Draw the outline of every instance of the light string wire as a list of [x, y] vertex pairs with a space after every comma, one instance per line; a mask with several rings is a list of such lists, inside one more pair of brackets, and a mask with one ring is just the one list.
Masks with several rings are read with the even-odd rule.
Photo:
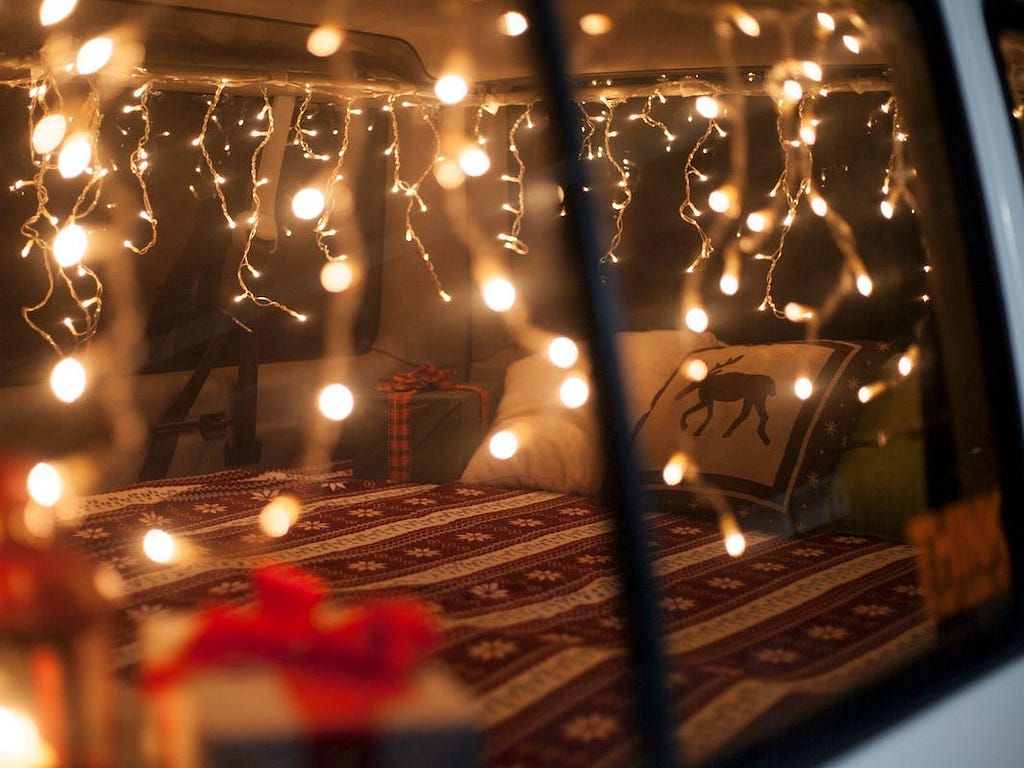
[[439, 131], [428, 110], [422, 103], [417, 102], [409, 105], [417, 108], [420, 118], [430, 131], [433, 142], [433, 151], [430, 159], [419, 176], [412, 182], [403, 180], [401, 176], [401, 147], [398, 116], [395, 107], [396, 95], [390, 95], [384, 108], [388, 112], [391, 130], [391, 142], [384, 153], [392, 157], [393, 165], [393, 177], [392, 192], [405, 194], [408, 198], [405, 214], [405, 240], [413, 243], [423, 262], [433, 285], [440, 298], [446, 303], [452, 302], [452, 297], [445, 289], [439, 277], [426, 247], [416, 231], [413, 221], [413, 210], [416, 206], [421, 213], [427, 213], [428, 207], [420, 194], [421, 187], [430, 174], [440, 154], [441, 143]]
[[905, 148], [909, 137], [904, 128], [898, 102], [893, 95], [880, 108], [891, 117], [891, 126], [892, 146], [881, 190], [883, 197], [880, 207], [882, 213], [887, 219], [891, 219], [900, 203], [904, 203], [912, 210], [916, 208], [916, 201], [907, 183], [914, 178], [914, 170], [906, 165]]
[[[225, 179], [217, 169], [206, 145], [206, 141], [210, 123], [219, 104], [223, 93], [228, 83], [222, 80], [217, 85], [214, 93], [207, 103], [207, 108], [202, 121], [200, 133], [193, 141], [193, 145], [199, 148], [207, 170], [213, 183], [214, 190], [220, 204], [221, 211], [230, 229], [236, 229], [236, 223], [230, 214], [225, 196], [222, 189]], [[265, 88], [262, 93], [266, 93]]]
[[[503, 174], [500, 180], [515, 185], [516, 204], [506, 203], [501, 207], [512, 215], [509, 230], [498, 235], [498, 239], [503, 242], [503, 247], [519, 255], [529, 255], [529, 247], [520, 237], [521, 229], [526, 210], [525, 195], [525, 187], [526, 165], [522, 157], [517, 136], [522, 125], [533, 128], [532, 114], [533, 102], [524, 109], [511, 126], [508, 135], [508, 149], [516, 165], [517, 170], [515, 175]], [[479, 111], [475, 130], [479, 130]]]
[[706, 181], [708, 177], [695, 166], [695, 159], [714, 133], [723, 138], [726, 134], [719, 125], [715, 116], [707, 119], [706, 127], [687, 155], [683, 170], [683, 178], [684, 194], [678, 210], [680, 218], [695, 230], [701, 242], [700, 251], [686, 268], [686, 273], [692, 273], [700, 263], [711, 258], [714, 251], [712, 239], [698, 219], [702, 214], [693, 201], [693, 192], [691, 179], [695, 178], [700, 181]]
[[[758, 309], [762, 311], [769, 310], [778, 318], [785, 318], [787, 314], [776, 305], [774, 294], [775, 272], [782, 258], [787, 238], [796, 219], [797, 211], [801, 201], [810, 188], [811, 180], [810, 175], [813, 164], [813, 156], [808, 146], [786, 136], [787, 114], [794, 109], [794, 104], [783, 99], [776, 99], [776, 131], [777, 139], [783, 158], [783, 168], [775, 184], [769, 193], [774, 209], [770, 221], [781, 220], [774, 248], [768, 253], [756, 253], [753, 258], [770, 261], [765, 280], [765, 292]], [[744, 242], [748, 249], [758, 249], [761, 245], [761, 238], [753, 238]], [[804, 100], [800, 99], [794, 110], [799, 114], [803, 109]], [[771, 232], [771, 228], [765, 228], [765, 237]], [[784, 210], [785, 214], [779, 217], [780, 210]]]
[[624, 216], [633, 199], [633, 193], [629, 186], [628, 160], [624, 158], [621, 162], [615, 157], [611, 144], [611, 139], [618, 135], [613, 125], [617, 108], [621, 105], [622, 100], [601, 99], [607, 110], [604, 125], [603, 140], [604, 154], [606, 159], [619, 176], [616, 185], [621, 194], [621, 198], [611, 201], [611, 207], [614, 212], [614, 229], [609, 246], [601, 261], [605, 262], [618, 263], [619, 259], [615, 252], [621, 241], [624, 229]]
[[147, 253], [156, 245], [158, 238], [158, 222], [153, 209], [145, 176], [149, 166], [147, 146], [150, 139], [152, 128], [148, 101], [151, 94], [150, 83], [145, 83], [132, 94], [140, 98], [136, 107], [128, 106], [124, 108], [125, 113], [138, 111], [142, 122], [142, 129], [135, 149], [129, 158], [130, 170], [137, 180], [142, 198], [144, 209], [139, 215], [150, 227], [149, 241], [141, 248], [129, 241], [125, 241], [125, 246], [135, 254], [142, 255]]
[[325, 186], [324, 194], [325, 202], [324, 210], [318, 220], [314, 230], [317, 248], [321, 251], [326, 261], [344, 260], [344, 255], [332, 256], [327, 238], [336, 234], [334, 230], [329, 229], [329, 223], [337, 201], [336, 192], [338, 185], [344, 182], [343, 170], [350, 145], [350, 136], [351, 119], [354, 112], [351, 98], [345, 105], [342, 121], [340, 145], [336, 155], [335, 164]]
[[330, 161], [330, 155], [318, 153], [310, 146], [306, 137], [315, 137], [318, 131], [303, 128], [302, 123], [306, 116], [313, 97], [313, 90], [307, 86], [305, 90], [304, 97], [296, 113], [293, 126], [293, 144], [299, 147], [304, 158], [325, 162]]
[[275, 118], [268, 91], [264, 88], [262, 92], [264, 106], [260, 114], [266, 117], [267, 126], [265, 131], [254, 132], [261, 136], [261, 140], [255, 148], [250, 159], [251, 214], [248, 220], [250, 228], [245, 239], [236, 274], [237, 281], [243, 292], [233, 300], [240, 302], [247, 299], [258, 306], [270, 307], [281, 311], [301, 322], [306, 321], [307, 316], [278, 301], [264, 295], [260, 295], [251, 290], [246, 280], [246, 271], [253, 277], [258, 277], [259, 273], [249, 260], [253, 243], [257, 235], [261, 211], [261, 201], [259, 190], [264, 182], [259, 176], [258, 164], [264, 150], [269, 143], [276, 129]]

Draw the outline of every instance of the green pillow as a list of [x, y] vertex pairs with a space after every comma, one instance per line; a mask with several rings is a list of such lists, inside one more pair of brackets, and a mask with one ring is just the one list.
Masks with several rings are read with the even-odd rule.
[[921, 389], [919, 376], [915, 372], [868, 402], [861, 412], [847, 446], [838, 463], [833, 491], [837, 496], [837, 504], [849, 511], [836, 521], [836, 528], [844, 531], [875, 534], [901, 540], [906, 538], [906, 521], [915, 514], [926, 510], [927, 504]]

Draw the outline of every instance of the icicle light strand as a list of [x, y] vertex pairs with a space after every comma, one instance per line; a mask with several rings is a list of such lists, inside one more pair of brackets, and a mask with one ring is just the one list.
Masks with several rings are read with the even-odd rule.
[[605, 157], [619, 175], [617, 186], [621, 194], [621, 198], [613, 201], [610, 205], [614, 212], [614, 230], [609, 247], [601, 261], [619, 262], [616, 252], [623, 235], [625, 213], [632, 201], [633, 194], [629, 186], [629, 171], [625, 164], [629, 161], [624, 159], [620, 162], [615, 156], [612, 148], [611, 141], [617, 134], [614, 128], [614, 120], [617, 108], [622, 102], [618, 100], [602, 100], [607, 109], [604, 124], [603, 144]]
[[127, 248], [138, 255], [145, 255], [156, 245], [158, 238], [158, 222], [153, 209], [145, 176], [149, 166], [147, 147], [151, 134], [151, 122], [148, 101], [151, 94], [150, 84], [146, 83], [137, 91], [139, 102], [137, 107], [127, 107], [126, 111], [139, 111], [142, 123], [142, 130], [135, 149], [130, 157], [130, 170], [137, 180], [143, 203], [143, 210], [140, 216], [151, 227], [149, 240], [144, 246], [139, 247], [126, 240]]
[[506, 174], [502, 176], [502, 180], [515, 186], [516, 204], [505, 203], [504, 209], [512, 215], [509, 231], [499, 235], [498, 239], [502, 241], [503, 247], [520, 255], [526, 255], [530, 252], [527, 244], [521, 240], [520, 235], [523, 220], [525, 213], [525, 180], [526, 166], [521, 154], [517, 138], [518, 132], [522, 125], [532, 128], [532, 118], [531, 113], [533, 105], [531, 102], [512, 124], [508, 136], [508, 148], [516, 164], [517, 171], [515, 176]]
[[210, 123], [219, 104], [223, 93], [227, 85], [227, 81], [223, 81], [218, 84], [214, 94], [210, 99], [201, 126], [200, 134], [193, 140], [193, 144], [199, 148], [206, 167], [210, 175], [215, 193], [219, 201], [222, 214], [230, 228], [233, 229], [237, 226], [229, 211], [223, 191], [221, 187], [225, 180], [218, 171], [206, 145], [206, 141]]
[[351, 119], [354, 114], [351, 99], [346, 104], [343, 114], [340, 145], [337, 152], [335, 164], [325, 187], [325, 205], [324, 210], [315, 227], [316, 245], [327, 261], [337, 260], [331, 253], [330, 247], [327, 241], [330, 219], [336, 203], [336, 189], [339, 183], [344, 182], [343, 171], [350, 144], [350, 135]]
[[261, 184], [258, 171], [258, 163], [275, 130], [275, 117], [267, 91], [264, 87], [262, 93], [264, 104], [262, 114], [266, 114], [267, 124], [266, 131], [262, 132], [262, 139], [254, 150], [250, 162], [251, 204], [250, 228], [246, 238], [236, 273], [237, 281], [242, 290], [242, 294], [236, 297], [236, 301], [249, 300], [257, 305], [275, 308], [304, 323], [307, 316], [269, 297], [256, 294], [247, 284], [245, 273], [255, 276], [259, 273], [252, 265], [249, 259], [253, 242], [257, 236], [261, 207], [259, 191]]
[[446, 291], [439, 278], [429, 253], [413, 226], [413, 208], [418, 207], [421, 213], [427, 213], [428, 207], [420, 194], [420, 187], [430, 174], [440, 152], [440, 138], [438, 130], [429, 113], [423, 105], [417, 104], [421, 119], [429, 128], [433, 138], [434, 148], [431, 160], [414, 182], [407, 182], [401, 178], [401, 150], [398, 118], [395, 108], [396, 97], [391, 95], [386, 106], [390, 119], [392, 141], [385, 153], [392, 156], [393, 164], [393, 179], [392, 192], [403, 192], [408, 198], [405, 216], [405, 240], [414, 244], [427, 270], [435, 289], [442, 300], [447, 303], [453, 299]]

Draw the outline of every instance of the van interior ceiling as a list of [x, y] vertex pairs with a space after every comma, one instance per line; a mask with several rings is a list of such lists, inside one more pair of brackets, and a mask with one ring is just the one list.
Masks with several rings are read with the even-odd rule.
[[[368, 732], [435, 764], [622, 766], [676, 752], [689, 765], [820, 756], [814, 735], [854, 712], [839, 745], [896, 695], [886, 685], [935, 677], [948, 649], [1001, 630], [1011, 582], [1000, 516], [1004, 431], [983, 360], [976, 312], [985, 310], [961, 217], [964, 167], [950, 161], [913, 3], [679, 0], [535, 3], [301, 0], [48, 0], [0, 4], [0, 227], [0, 460], [57, 476], [57, 491], [0, 510], [0, 541], [48, 557], [70, 548], [119, 578], [120, 597], [96, 616], [111, 635], [94, 673], [114, 679], [119, 699], [142, 702], [139, 721], [115, 711], [119, 736], [97, 735], [76, 687], [59, 728], [32, 696], [31, 642], [6, 656], [0, 616], [0, 707], [29, 713], [47, 750], [163, 766], [228, 765], [260, 755], [316, 762], [324, 749], [376, 750]], [[941, 589], [937, 559], [953, 529], [992, 556], [969, 590]], [[541, 65], [529, 14], [553, 6], [562, 20], [566, 48]], [[559, 112], [555, 60], [568, 69], [569, 115]], [[365, 630], [355, 661], [339, 658], [339, 641]], [[595, 313], [616, 331], [595, 338]], [[361, 609], [320, 614], [322, 601]], [[241, 647], [242, 677], [225, 672]], [[582, 259], [600, 280], [580, 280]]]

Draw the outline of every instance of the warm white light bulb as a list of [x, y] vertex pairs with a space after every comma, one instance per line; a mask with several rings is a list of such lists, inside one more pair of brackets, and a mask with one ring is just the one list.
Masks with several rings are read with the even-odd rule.
[[80, 262], [84, 255], [87, 248], [88, 238], [84, 229], [76, 224], [69, 224], [60, 230], [56, 235], [53, 245], [54, 256], [58, 264], [63, 268], [71, 267]]
[[332, 25], [322, 25], [313, 30], [307, 38], [307, 50], [312, 54], [318, 57], [329, 57], [338, 51], [342, 44], [344, 37], [343, 31]]
[[347, 261], [331, 261], [324, 265], [321, 271], [320, 278], [322, 286], [329, 292], [336, 293], [342, 292], [346, 290], [351, 286], [354, 276], [353, 269]]
[[272, 538], [279, 538], [287, 534], [298, 519], [301, 509], [301, 504], [298, 498], [289, 494], [281, 494], [270, 501], [263, 509], [260, 514], [259, 525], [264, 534]]
[[63, 483], [59, 471], [48, 463], [42, 462], [33, 466], [27, 477], [27, 488], [30, 498], [38, 504], [49, 507], [55, 505], [59, 500], [63, 492]]
[[829, 14], [825, 12], [818, 12], [816, 17], [819, 24], [823, 29], [830, 32], [835, 30], [836, 26], [834, 18]]
[[808, 60], [802, 61], [802, 69], [805, 75], [812, 80], [818, 82], [822, 81], [823, 73], [821, 66], [815, 62]]
[[817, 194], [812, 194], [810, 197], [810, 205], [813, 212], [818, 216], [825, 216], [828, 211], [828, 205], [826, 200], [821, 196]]
[[699, 359], [695, 358], [685, 362], [683, 365], [684, 374], [692, 381], [699, 382], [704, 380], [708, 374], [708, 367], [706, 363]]
[[514, 456], [518, 449], [518, 441], [514, 433], [507, 430], [503, 430], [494, 434], [491, 438], [488, 444], [489, 451], [494, 458], [501, 460], [506, 460]]
[[746, 219], [746, 225], [752, 232], [759, 233], [764, 231], [768, 225], [768, 217], [762, 212], [751, 212]]
[[44, 155], [50, 153], [58, 147], [66, 134], [67, 124], [66, 118], [61, 113], [54, 113], [42, 118], [33, 129], [32, 140], [33, 149], [38, 153]]
[[566, 337], [557, 337], [550, 342], [547, 352], [549, 360], [557, 367], [565, 369], [569, 368], [575, 364], [579, 355], [578, 347], [572, 340]]
[[725, 537], [725, 548], [728, 554], [733, 557], [738, 557], [742, 555], [746, 547], [746, 540], [743, 534], [739, 532], [734, 532]]
[[514, 11], [510, 11], [499, 17], [498, 26], [500, 32], [508, 36], [518, 36], [526, 32], [529, 26], [527, 18], [522, 14]]
[[800, 127], [799, 134], [802, 141], [809, 146], [813, 146], [816, 141], [816, 130], [814, 126], [809, 124], [805, 124]]
[[788, 79], [783, 83], [782, 90], [783, 96], [790, 101], [799, 101], [803, 95], [803, 89], [800, 83], [796, 80]]
[[514, 305], [516, 298], [516, 291], [511, 282], [504, 278], [493, 278], [483, 286], [483, 298], [486, 305], [495, 312], [507, 312]]
[[684, 478], [687, 469], [689, 465], [688, 457], [683, 452], [676, 452], [670, 458], [663, 468], [662, 477], [666, 485], [671, 486], [675, 486], [680, 484]]
[[719, 106], [717, 101], [713, 97], [707, 96], [699, 96], [695, 102], [695, 109], [701, 116], [707, 119], [712, 119], [717, 117], [719, 113]]
[[686, 312], [685, 319], [685, 323], [688, 328], [695, 332], [700, 333], [706, 330], [709, 324], [709, 319], [707, 314], [701, 307], [693, 307]]
[[723, 294], [731, 296], [737, 293], [739, 286], [738, 278], [734, 274], [726, 273], [720, 277], [719, 287]]
[[28, 715], [0, 705], [0, 766], [15, 768], [34, 768], [38, 766], [53, 765], [57, 763], [56, 757], [43, 741], [35, 723]]
[[899, 358], [897, 367], [899, 372], [902, 376], [907, 376], [912, 372], [914, 365], [914, 360], [908, 353]]
[[887, 220], [892, 219], [895, 212], [894, 204], [888, 200], [882, 200], [879, 207], [882, 214]]
[[734, 17], [734, 21], [738, 29], [746, 35], [750, 37], [758, 37], [761, 31], [760, 26], [756, 19], [748, 13], [739, 10]]
[[730, 191], [724, 188], [720, 188], [710, 193], [708, 200], [708, 204], [711, 209], [718, 213], [725, 213], [731, 208], [733, 201], [733, 196]]
[[862, 296], [869, 297], [873, 291], [873, 280], [866, 274], [860, 274], [856, 280], [857, 289]]
[[175, 558], [176, 546], [174, 538], [168, 533], [160, 529], [150, 529], [143, 538], [143, 550], [146, 556], [154, 562], [164, 564], [169, 563]]
[[783, 312], [786, 318], [793, 322], [799, 322], [811, 319], [813, 318], [813, 311], [809, 308], [795, 302], [790, 302], [785, 305]]
[[480, 177], [490, 169], [490, 160], [486, 152], [480, 147], [476, 145], [470, 145], [460, 152], [458, 160], [459, 166], [466, 175], [473, 177]]
[[301, 190], [295, 194], [292, 200], [292, 208], [293, 212], [298, 218], [306, 220], [311, 220], [318, 217], [323, 213], [326, 203], [325, 197], [322, 191], [313, 187], [308, 187]]
[[434, 87], [435, 94], [440, 101], [447, 104], [455, 104], [460, 102], [468, 95], [468, 85], [464, 78], [456, 74], [446, 74], [437, 80]]
[[68, 356], [56, 364], [52, 370], [50, 378], [51, 388], [57, 398], [66, 403], [74, 402], [83, 394], [87, 381], [85, 369], [77, 360]]
[[579, 25], [584, 33], [593, 36], [599, 36], [607, 33], [613, 28], [613, 23], [610, 17], [602, 13], [589, 13], [580, 17], [579, 21]]
[[58, 170], [62, 177], [68, 179], [76, 177], [85, 171], [92, 158], [92, 143], [88, 135], [84, 133], [77, 133], [68, 138], [58, 156]]
[[465, 181], [466, 175], [459, 163], [458, 159], [447, 157], [435, 164], [434, 173], [436, 179], [438, 183], [443, 189], [452, 190], [457, 188]]
[[40, 21], [43, 26], [48, 26], [58, 23], [68, 17], [74, 10], [77, 4], [77, 0], [43, 0], [40, 9]]
[[850, 35], [844, 35], [842, 38], [843, 43], [850, 52], [857, 54], [860, 52], [861, 48], [860, 40], [856, 36]]
[[113, 53], [114, 43], [109, 37], [96, 37], [82, 45], [76, 57], [76, 68], [79, 74], [86, 75], [97, 72], [109, 62]]
[[794, 385], [794, 392], [799, 399], [806, 400], [813, 394], [813, 383], [807, 377], [802, 377], [797, 379]]
[[585, 404], [589, 396], [589, 387], [586, 381], [577, 376], [571, 376], [564, 381], [560, 387], [559, 392], [559, 397], [562, 403], [567, 407], [573, 409], [580, 407]]
[[321, 412], [325, 417], [333, 421], [341, 421], [348, 417], [354, 409], [354, 397], [350, 389], [343, 384], [333, 383], [323, 388], [319, 396], [318, 405]]

